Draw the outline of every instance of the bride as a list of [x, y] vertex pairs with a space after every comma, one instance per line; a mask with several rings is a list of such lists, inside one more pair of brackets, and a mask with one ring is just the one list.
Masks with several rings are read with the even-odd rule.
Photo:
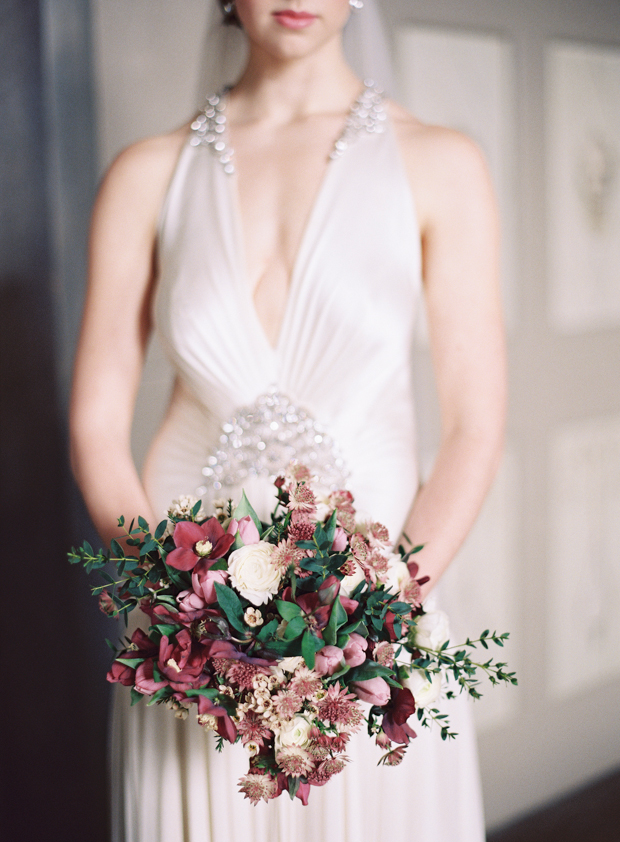
[[[241, 27], [249, 47], [246, 67], [233, 88], [211, 93], [204, 112], [182, 129], [134, 144], [117, 158], [103, 181], [93, 214], [90, 248], [90, 278], [75, 371], [71, 416], [73, 469], [95, 524], [105, 542], [116, 536], [119, 514], [159, 522], [175, 497], [199, 493], [208, 510], [219, 496], [237, 496], [244, 487], [264, 518], [270, 507], [270, 478], [294, 452], [306, 454], [325, 483], [348, 484], [360, 509], [387, 524], [395, 541], [403, 533], [425, 549], [416, 557], [434, 587], [471, 527], [495, 471], [501, 447], [504, 406], [504, 356], [497, 277], [497, 217], [487, 170], [477, 147], [456, 132], [422, 124], [369, 82], [362, 83], [343, 58], [342, 33], [350, 14], [364, 15], [359, 0], [238, 0], [220, 4], [226, 24]], [[218, 754], [194, 721], [179, 722], [163, 708], [133, 707], [120, 687], [115, 700], [112, 753], [113, 831], [117, 842], [354, 842], [481, 842], [484, 836], [474, 740], [464, 697], [449, 703], [450, 720], [460, 737], [447, 744], [434, 732], [420, 733], [399, 768], [378, 768], [375, 747], [365, 735], [351, 741], [351, 764], [324, 789], [314, 789], [308, 808], [282, 798], [252, 808], [235, 789], [248, 764], [239, 745]], [[441, 413], [441, 445], [429, 480], [418, 486], [411, 368], [412, 336], [423, 291]], [[132, 415], [149, 335], [155, 329], [177, 372], [167, 416], [152, 444], [142, 479], [129, 453]]]

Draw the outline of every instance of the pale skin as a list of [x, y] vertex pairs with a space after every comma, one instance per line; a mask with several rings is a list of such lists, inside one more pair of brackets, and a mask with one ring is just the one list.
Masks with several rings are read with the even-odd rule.
[[[422, 574], [430, 577], [426, 592], [439, 580], [469, 531], [495, 473], [501, 452], [505, 405], [505, 359], [498, 282], [498, 223], [493, 193], [484, 161], [476, 145], [458, 133], [420, 123], [395, 103], [388, 102], [389, 117], [395, 127], [416, 207], [422, 236], [424, 281], [431, 345], [442, 419], [441, 442], [434, 468], [414, 500], [403, 532], [425, 549], [416, 556]], [[255, 307], [270, 343], [276, 343], [287, 297], [292, 267], [313, 200], [328, 165], [328, 154], [361, 84], [344, 61], [340, 33], [349, 13], [348, 0], [238, 0], [236, 8], [251, 43], [247, 69], [229, 97], [228, 128], [235, 156], [248, 281], [253, 288]], [[75, 371], [71, 413], [72, 466], [95, 525], [106, 543], [118, 535], [118, 514], [156, 521], [130, 453], [130, 433], [134, 406], [150, 331], [150, 304], [155, 282], [154, 267], [156, 224], [165, 193], [187, 133], [185, 128], [132, 145], [117, 158], [103, 181], [93, 213], [90, 243], [89, 285]], [[289, 8], [313, 12], [317, 18], [304, 30], [289, 30], [272, 13]]]

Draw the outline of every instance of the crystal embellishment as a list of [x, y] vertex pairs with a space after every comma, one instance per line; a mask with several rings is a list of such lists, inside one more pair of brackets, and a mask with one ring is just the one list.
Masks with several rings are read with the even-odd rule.
[[[385, 123], [387, 116], [384, 106], [384, 91], [371, 80], [364, 80], [364, 89], [352, 105], [342, 132], [336, 141], [330, 154], [331, 159], [340, 158], [358, 136], [364, 133], [382, 133], [385, 129]], [[219, 159], [226, 174], [231, 175], [236, 171], [233, 160], [234, 152], [227, 139], [225, 112], [228, 88], [224, 88], [221, 93], [215, 94], [207, 98], [204, 110], [200, 112], [191, 125], [192, 135], [189, 143], [194, 146], [207, 145]]]
[[203, 145], [209, 146], [219, 159], [225, 172], [230, 175], [236, 171], [232, 160], [234, 152], [226, 140], [226, 118], [225, 114], [227, 89], [224, 89], [221, 94], [215, 94], [207, 98], [204, 110], [198, 114], [191, 127], [193, 133], [189, 143], [194, 146]]
[[202, 471], [207, 485], [216, 490], [241, 484], [249, 477], [276, 477], [284, 472], [292, 458], [306, 465], [318, 479], [319, 483], [330, 489], [344, 488], [349, 474], [336, 442], [308, 412], [292, 404], [286, 396], [276, 390], [258, 397], [255, 403], [241, 408], [222, 425], [219, 441]]
[[351, 108], [344, 128], [340, 136], [336, 141], [330, 155], [330, 159], [336, 159], [342, 156], [353, 141], [363, 133], [384, 133], [387, 116], [384, 106], [384, 100], [385, 96], [383, 90], [371, 80], [365, 80], [364, 89]]

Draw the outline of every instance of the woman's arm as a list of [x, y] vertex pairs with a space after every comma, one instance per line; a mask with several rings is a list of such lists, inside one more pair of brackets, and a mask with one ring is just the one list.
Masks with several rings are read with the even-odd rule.
[[74, 474], [94, 523], [106, 543], [119, 535], [117, 520], [122, 513], [129, 520], [139, 515], [152, 520], [152, 513], [131, 455], [130, 441], [133, 412], [151, 326], [150, 311], [154, 274], [154, 246], [158, 214], [183, 138], [182, 131], [173, 134], [140, 142], [121, 153], [103, 180], [93, 212], [89, 248], [89, 280], [82, 326], [76, 358], [70, 414], [71, 457]]
[[502, 450], [506, 394], [505, 353], [498, 278], [499, 246], [497, 211], [488, 172], [479, 150], [469, 139], [448, 130], [430, 128], [417, 135], [416, 160], [412, 167], [423, 235], [423, 269], [430, 342], [441, 413], [441, 438], [439, 451], [430, 477], [418, 492], [404, 530], [415, 545], [424, 544], [424, 549], [415, 557], [420, 566], [420, 574], [430, 576], [426, 592], [434, 586], [458, 550], [474, 522], [497, 469]]

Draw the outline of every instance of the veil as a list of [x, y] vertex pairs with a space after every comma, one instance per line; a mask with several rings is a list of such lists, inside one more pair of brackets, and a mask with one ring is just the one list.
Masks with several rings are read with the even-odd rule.
[[[344, 32], [344, 49], [347, 60], [355, 72], [363, 79], [372, 79], [388, 92], [394, 91], [394, 83], [389, 40], [380, 14], [378, 0], [365, 0], [362, 10], [353, 10]], [[198, 91], [198, 104], [202, 105], [205, 96], [217, 91], [226, 85], [233, 84], [240, 75], [247, 59], [247, 43], [243, 33], [237, 26], [223, 26], [220, 5], [214, 0], [208, 0], [207, 28], [204, 43]]]

